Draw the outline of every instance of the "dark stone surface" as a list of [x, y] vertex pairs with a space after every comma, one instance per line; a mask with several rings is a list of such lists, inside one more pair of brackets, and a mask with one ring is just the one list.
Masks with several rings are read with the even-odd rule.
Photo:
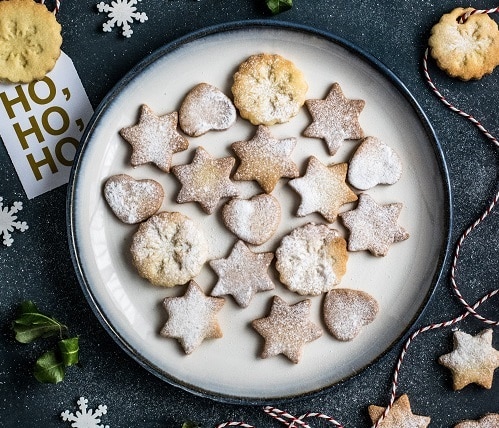
[[[74, 273], [67, 244], [65, 204], [66, 185], [32, 200], [27, 200], [4, 146], [0, 143], [0, 193], [6, 206], [18, 200], [23, 202], [22, 218], [31, 226], [28, 232], [14, 235], [15, 243], [12, 247], [0, 247], [0, 427], [66, 427], [58, 415], [64, 410], [76, 411], [76, 400], [81, 396], [88, 397], [91, 409], [106, 403], [108, 411], [101, 421], [111, 427], [180, 427], [184, 420], [195, 420], [207, 428], [232, 419], [261, 427], [283, 426], [268, 417], [259, 407], [222, 404], [195, 396], [164, 383], [143, 369], [123, 352], [101, 327], [83, 296]], [[125, 40], [117, 30], [107, 34], [100, 31], [106, 15], [96, 13], [96, 2], [83, 1], [63, 2], [58, 18], [63, 28], [63, 50], [72, 58], [94, 108], [129, 69], [157, 48], [189, 32], [209, 25], [253, 18], [281, 20], [303, 24], [331, 32], [354, 43], [386, 64], [406, 85], [427, 114], [439, 137], [448, 166], [452, 187], [454, 220], [451, 243], [484, 211], [497, 191], [498, 165], [497, 148], [467, 121], [445, 108], [425, 84], [421, 71], [421, 61], [430, 29], [440, 16], [457, 6], [454, 1], [446, 0], [437, 2], [400, 0], [395, 6], [389, 1], [366, 2], [357, 0], [347, 2], [296, 0], [293, 9], [275, 17], [270, 16], [260, 0], [233, 1], [147, 0], [137, 6], [150, 17], [146, 24], [132, 24], [134, 35]], [[431, 416], [433, 427], [453, 427], [459, 420], [478, 417], [486, 412], [499, 412], [499, 373], [490, 391], [473, 385], [458, 392], [452, 391], [450, 372], [436, 362], [438, 356], [453, 349], [451, 328], [426, 332], [419, 336], [410, 348], [400, 374], [399, 393], [408, 393], [414, 413]], [[10, 328], [18, 303], [31, 298], [45, 312], [65, 321], [73, 331], [81, 334], [82, 367], [69, 370], [65, 381], [56, 385], [42, 385], [32, 378], [32, 363], [43, 349], [43, 345], [24, 346], [16, 343]], [[389, 397], [391, 378], [400, 349], [398, 345], [394, 350], [356, 377], [320, 395], [279, 405], [283, 409], [298, 415], [310, 410], [326, 413], [349, 427], [370, 426], [367, 410], [369, 404], [386, 405]], [[465, 242], [458, 268], [458, 280], [466, 298], [471, 302], [498, 286], [499, 264], [497, 259], [499, 214], [496, 209]], [[497, 110], [498, 71], [478, 81], [465, 83], [448, 78], [430, 62], [431, 72], [443, 93], [462, 109], [473, 114], [495, 135], [499, 134]], [[444, 321], [464, 312], [449, 288], [449, 260], [433, 297], [418, 326]], [[487, 326], [469, 316], [457, 326], [474, 335]], [[498, 302], [496, 297], [484, 305], [482, 314], [498, 318]], [[477, 1], [472, 5], [477, 8], [492, 7], [487, 2]], [[499, 337], [495, 328], [494, 346], [499, 349]], [[324, 422], [309, 421], [313, 427], [325, 426]]]

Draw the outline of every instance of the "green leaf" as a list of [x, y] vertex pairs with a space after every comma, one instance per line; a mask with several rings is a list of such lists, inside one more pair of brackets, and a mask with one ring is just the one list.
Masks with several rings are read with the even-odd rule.
[[72, 338], [65, 339], [58, 342], [58, 347], [62, 358], [63, 364], [67, 367], [78, 363], [79, 359], [79, 337], [74, 337]]
[[57, 383], [63, 380], [65, 375], [65, 369], [63, 361], [58, 357], [55, 351], [49, 351], [39, 357], [35, 364], [34, 371], [34, 375], [37, 380], [42, 383]]
[[44, 338], [59, 335], [61, 338], [64, 333], [67, 333], [67, 327], [60, 323], [56, 320], [40, 313], [32, 301], [25, 301], [20, 306], [20, 315], [13, 323], [13, 329], [16, 334], [15, 339], [22, 343], [29, 343], [36, 339], [41, 337]]
[[190, 421], [187, 421], [183, 423], [182, 428], [200, 428], [200, 425], [194, 422]]
[[292, 0], [266, 0], [266, 2], [267, 6], [272, 13], [273, 14], [277, 14], [285, 11], [291, 9], [293, 4]]

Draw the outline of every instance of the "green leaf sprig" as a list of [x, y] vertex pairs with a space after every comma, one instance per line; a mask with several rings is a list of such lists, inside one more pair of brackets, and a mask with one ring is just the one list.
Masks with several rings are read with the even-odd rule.
[[285, 11], [291, 9], [293, 4], [292, 0], [266, 0], [266, 4], [268, 8], [272, 13], [273, 14], [277, 14]]
[[32, 342], [37, 339], [58, 336], [59, 340], [55, 349], [45, 353], [37, 359], [34, 368], [34, 375], [37, 380], [42, 383], [57, 383], [63, 380], [65, 376], [66, 368], [79, 363], [79, 341], [78, 337], [69, 337], [69, 332], [67, 327], [56, 320], [41, 313], [32, 301], [25, 301], [20, 305], [18, 318], [13, 321], [12, 327], [15, 333], [15, 339], [21, 343], [27, 344]]

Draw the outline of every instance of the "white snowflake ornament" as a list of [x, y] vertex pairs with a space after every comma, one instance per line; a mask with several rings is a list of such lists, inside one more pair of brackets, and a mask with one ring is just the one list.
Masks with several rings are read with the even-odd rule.
[[102, 1], [96, 5], [99, 12], [103, 12], [107, 13], [108, 19], [103, 25], [103, 32], [111, 32], [115, 25], [122, 28], [122, 35], [128, 38], [133, 34], [130, 24], [135, 20], [142, 23], [148, 20], [146, 13], [142, 12], [137, 12], [137, 8], [135, 6], [139, 0], [113, 0], [110, 5]]
[[17, 221], [17, 217], [15, 214], [22, 210], [23, 206], [22, 202], [14, 202], [12, 207], [3, 207], [3, 199], [4, 198], [0, 197], [0, 237], [4, 237], [3, 238], [2, 244], [9, 247], [13, 244], [13, 239], [11, 233], [15, 229], [21, 232], [25, 232], [28, 228], [27, 222], [22, 221]]
[[67, 410], [61, 413], [61, 417], [63, 421], [68, 422], [72, 422], [71, 427], [80, 428], [109, 428], [109, 425], [101, 425], [100, 422], [101, 422], [100, 417], [107, 413], [107, 405], [99, 405], [95, 411], [87, 408], [88, 401], [85, 397], [80, 397], [77, 402], [80, 410], [75, 412], [77, 414], [71, 413]]

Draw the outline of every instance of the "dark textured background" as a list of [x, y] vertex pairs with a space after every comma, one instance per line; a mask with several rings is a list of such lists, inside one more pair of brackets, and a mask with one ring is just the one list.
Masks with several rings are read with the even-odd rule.
[[[19, 199], [25, 206], [19, 217], [30, 225], [29, 231], [15, 234], [13, 247], [0, 246], [0, 427], [69, 427], [58, 416], [65, 408], [75, 413], [77, 397], [87, 396], [91, 409], [106, 403], [109, 412], [101, 421], [111, 427], [179, 427], [187, 419], [198, 421], [206, 428], [228, 420], [244, 421], [260, 428], [282, 426], [265, 415], [260, 407], [227, 405], [194, 396], [164, 383], [140, 367], [119, 348], [99, 324], [83, 296], [74, 274], [67, 244], [65, 207], [66, 185], [32, 200], [27, 200], [4, 146], [0, 143], [0, 193], [6, 206]], [[452, 246], [462, 233], [485, 209], [497, 190], [499, 159], [496, 148], [467, 121], [446, 109], [430, 91], [421, 75], [421, 60], [432, 25], [445, 13], [458, 6], [467, 6], [454, 1], [367, 1], [295, 0], [293, 10], [271, 17], [260, 0], [144, 0], [137, 6], [150, 17], [145, 24], [132, 24], [134, 35], [125, 40], [116, 29], [111, 33], [102, 33], [101, 27], [107, 16], [96, 12], [96, 1], [63, 1], [58, 17], [63, 29], [63, 50], [72, 58], [93, 106], [97, 105], [118, 80], [139, 61], [164, 44], [199, 28], [225, 22], [258, 18], [295, 22], [331, 32], [350, 41], [382, 61], [405, 83], [427, 114], [439, 137], [449, 170], [453, 200]], [[452, 391], [450, 372], [436, 362], [438, 356], [452, 350], [452, 331], [448, 328], [426, 333], [418, 337], [410, 348], [401, 372], [399, 393], [409, 393], [414, 413], [433, 417], [431, 427], [453, 427], [459, 420], [478, 417], [487, 412], [499, 412], [499, 373], [491, 391], [471, 385], [458, 392]], [[18, 303], [26, 299], [34, 300], [42, 310], [65, 322], [73, 332], [81, 336], [81, 368], [70, 368], [64, 382], [56, 385], [40, 385], [31, 375], [32, 363], [44, 349], [44, 345], [22, 345], [15, 342], [10, 328]], [[399, 351], [397, 347], [358, 376], [318, 396], [278, 405], [296, 415], [312, 410], [327, 413], [351, 428], [370, 426], [367, 410], [369, 404], [387, 405], [392, 374]], [[499, 210], [496, 210], [465, 243], [458, 271], [458, 280], [466, 298], [472, 302], [498, 285]], [[447, 78], [430, 63], [431, 72], [442, 92], [463, 109], [477, 116], [493, 134], [499, 135], [498, 101], [499, 71], [478, 81], [465, 83]], [[449, 287], [449, 260], [441, 280], [419, 326], [450, 319], [463, 311]], [[473, 335], [486, 326], [470, 316], [457, 326]], [[497, 296], [483, 307], [482, 313], [499, 318]], [[487, 2], [471, 2], [476, 9], [496, 6]], [[495, 328], [494, 346], [499, 349], [499, 334]], [[327, 425], [310, 420], [314, 428]]]

